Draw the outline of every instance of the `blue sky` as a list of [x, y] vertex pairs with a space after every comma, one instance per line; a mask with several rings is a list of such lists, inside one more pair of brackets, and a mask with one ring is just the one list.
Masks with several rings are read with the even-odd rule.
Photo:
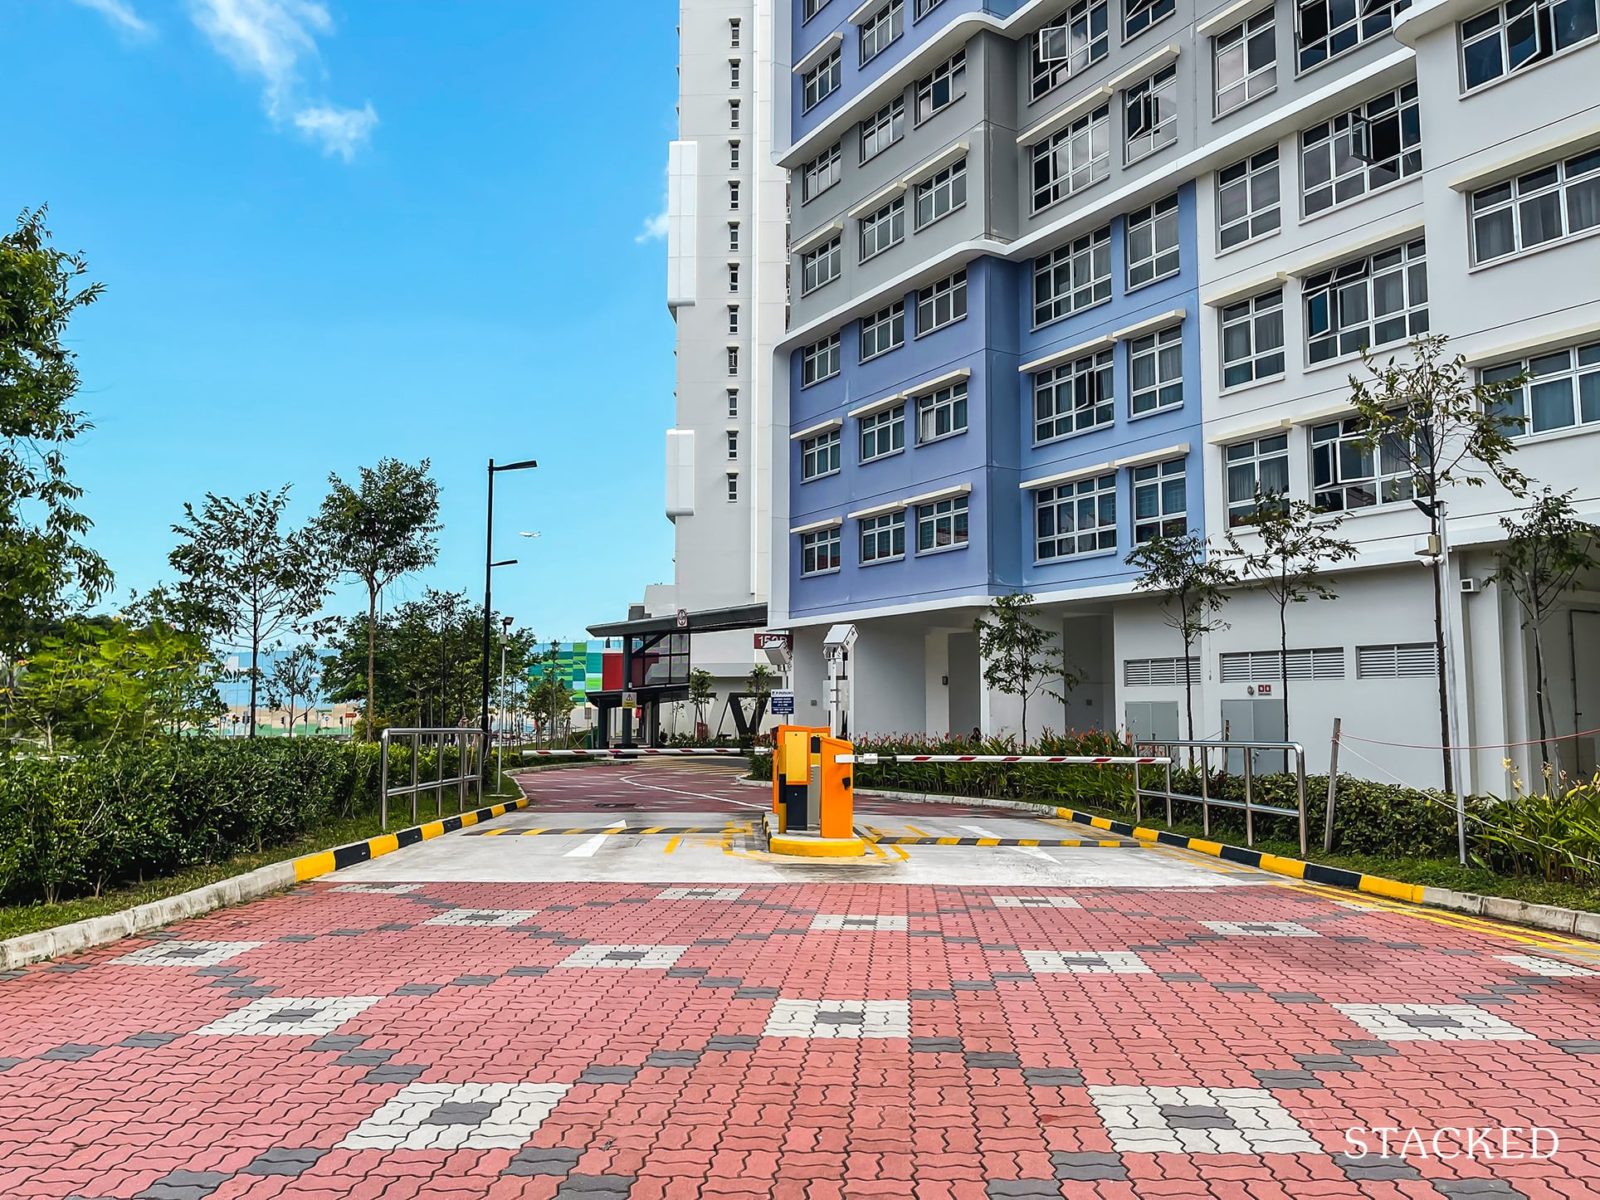
[[[457, 3], [363, 0], [0, 0], [0, 107], [13, 114], [0, 172], [4, 217], [46, 201], [58, 245], [83, 250], [107, 294], [71, 328], [85, 383], [79, 399], [97, 427], [70, 451], [71, 476], [86, 487], [93, 545], [110, 559], [122, 594], [171, 576], [165, 560], [183, 501], [293, 484], [297, 519], [316, 508], [330, 470], [346, 476], [384, 456], [431, 460], [444, 497], [439, 565], [392, 590], [396, 601], [430, 586], [482, 594], [484, 462], [537, 457], [540, 470], [498, 477], [497, 556], [522, 560], [496, 572], [495, 603], [543, 636], [578, 637], [588, 622], [622, 616], [646, 583], [672, 578], [670, 526], [662, 515], [663, 431], [672, 422], [672, 324], [664, 305], [664, 245], [658, 236], [667, 142], [675, 132], [675, 3], [635, 2], [597, 50], [579, 9], [549, 0]], [[360, 607], [346, 590], [331, 607]]]

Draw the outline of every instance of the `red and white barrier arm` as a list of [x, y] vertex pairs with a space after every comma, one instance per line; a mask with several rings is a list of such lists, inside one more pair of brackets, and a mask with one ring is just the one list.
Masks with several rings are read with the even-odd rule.
[[885, 763], [1012, 764], [1092, 765], [1099, 766], [1168, 765], [1174, 760], [1168, 757], [1005, 755], [970, 755], [948, 754], [886, 755], [866, 753], [836, 756], [835, 761], [841, 764], [875, 765]]
[[522, 756], [541, 757], [621, 757], [662, 756], [748, 756], [751, 751], [735, 747], [653, 748], [631, 748], [579, 749], [523, 749]]

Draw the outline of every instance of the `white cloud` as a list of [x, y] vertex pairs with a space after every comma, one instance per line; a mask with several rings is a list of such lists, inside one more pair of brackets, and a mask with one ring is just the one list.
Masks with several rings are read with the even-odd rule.
[[372, 130], [378, 123], [378, 116], [369, 102], [362, 109], [353, 109], [322, 106], [309, 107], [295, 113], [293, 120], [296, 127], [313, 141], [318, 143], [326, 154], [339, 156], [346, 162], [351, 160], [355, 152], [369, 140]]
[[276, 123], [288, 122], [329, 154], [336, 154], [348, 161], [369, 136], [379, 119], [369, 102], [359, 110], [311, 100], [303, 95], [305, 67], [318, 65], [318, 36], [332, 34], [335, 24], [326, 6], [313, 0], [188, 0], [194, 23], [240, 74], [259, 81], [267, 114]]
[[638, 245], [665, 238], [668, 225], [668, 215], [665, 209], [646, 219], [640, 232], [636, 235], [635, 241]]
[[131, 5], [122, 0], [71, 0], [80, 6], [98, 13], [105, 17], [111, 24], [125, 32], [144, 36], [154, 32], [152, 26], [140, 17]]

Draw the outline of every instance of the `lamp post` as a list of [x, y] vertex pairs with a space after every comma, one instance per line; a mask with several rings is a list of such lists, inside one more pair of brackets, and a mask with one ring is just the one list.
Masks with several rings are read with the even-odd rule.
[[486, 545], [484, 605], [482, 623], [481, 700], [480, 721], [486, 739], [490, 733], [489, 712], [492, 603], [492, 571], [494, 567], [513, 564], [516, 560], [504, 560], [496, 563], [493, 559], [493, 515], [495, 474], [538, 467], [537, 461], [532, 459], [499, 465], [491, 458], [487, 463]]

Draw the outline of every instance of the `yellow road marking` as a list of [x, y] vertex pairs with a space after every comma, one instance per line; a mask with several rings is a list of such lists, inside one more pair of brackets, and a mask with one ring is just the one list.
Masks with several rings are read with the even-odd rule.
[[915, 825], [908, 824], [904, 827], [912, 833], [918, 836], [927, 837], [937, 836]]
[[1594, 943], [1553, 932], [1505, 925], [1471, 915], [1388, 900], [1345, 889], [1309, 883], [1291, 885], [1301, 890], [1311, 892], [1326, 899], [1343, 901], [1374, 910], [1402, 915], [1461, 930], [1498, 936], [1527, 945], [1554, 947], [1572, 947], [1592, 955], [1597, 951]]
[[664, 853], [669, 855], [675, 852], [683, 839], [679, 836], [672, 836], [669, 840], [664, 849]]

